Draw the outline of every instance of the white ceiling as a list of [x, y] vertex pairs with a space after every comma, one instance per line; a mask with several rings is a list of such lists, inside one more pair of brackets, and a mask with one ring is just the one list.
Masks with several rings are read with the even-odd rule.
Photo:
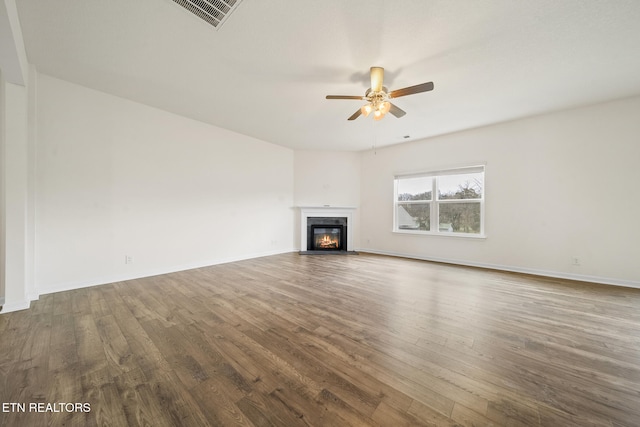
[[[442, 134], [555, 110], [640, 94], [640, 0], [392, 0], [244, 0], [219, 31], [169, 0], [16, 0], [28, 58], [40, 72], [294, 149], [361, 150]], [[389, 115], [379, 122], [362, 117], [354, 121], [345, 120], [363, 104], [358, 100], [325, 100], [327, 94], [362, 95], [369, 86], [368, 67], [381, 66], [386, 69], [385, 86], [392, 90], [433, 80], [435, 91], [400, 98], [394, 102], [408, 113], [399, 119]]]

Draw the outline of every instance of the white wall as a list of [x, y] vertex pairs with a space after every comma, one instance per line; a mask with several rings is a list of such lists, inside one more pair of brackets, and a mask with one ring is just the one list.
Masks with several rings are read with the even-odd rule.
[[6, 288], [5, 284], [6, 270], [6, 216], [5, 175], [6, 165], [5, 118], [5, 84], [4, 77], [0, 68], [0, 308], [1, 311], [6, 302]]
[[[637, 186], [640, 181], [640, 97], [505, 123], [377, 150], [377, 155], [371, 152], [362, 153], [361, 236], [363, 250], [506, 269], [640, 287], [640, 228], [638, 222], [640, 207]], [[445, 168], [486, 163], [486, 239], [479, 239], [406, 235], [392, 232], [393, 177], [396, 173], [436, 170]], [[579, 257], [581, 265], [573, 266], [572, 257]]]
[[[36, 251], [36, 288], [42, 293], [154, 274], [293, 250], [293, 154], [291, 150], [39, 74], [38, 79], [37, 112]], [[125, 254], [133, 257], [133, 263], [125, 265]]]
[[28, 78], [28, 63], [22, 35], [22, 31], [17, 11], [15, 0], [0, 0], [0, 69], [2, 69], [2, 78], [6, 82], [22, 86], [26, 86]]
[[3, 156], [3, 186], [2, 225], [3, 231], [2, 240], [3, 248], [2, 252], [3, 258], [2, 274], [4, 291], [3, 313], [28, 307], [29, 300], [27, 278], [28, 261], [27, 256], [27, 235], [29, 227], [28, 202], [28, 159], [27, 98], [27, 87], [6, 82], [2, 82], [3, 88], [0, 95], [0, 101], [4, 105], [0, 109], [3, 124], [0, 128], [2, 134]]
[[325, 205], [340, 206], [358, 206], [360, 198], [360, 164], [361, 158], [360, 153], [352, 152], [320, 151], [296, 151], [294, 156], [295, 174], [294, 196], [295, 204], [299, 206], [321, 206]]
[[32, 90], [28, 80], [28, 70], [26, 53], [24, 48], [19, 20], [14, 0], [1, 0], [0, 5], [0, 248], [0, 305], [5, 312], [27, 308], [33, 293], [32, 279], [33, 259], [30, 244], [33, 240], [34, 230], [33, 205], [31, 205], [33, 153], [28, 125], [28, 100]]
[[[296, 206], [314, 207], [327, 205], [337, 207], [352, 207], [359, 208], [360, 202], [361, 153], [355, 152], [317, 151], [296, 151], [294, 157], [294, 202]], [[354, 222], [353, 226], [354, 240], [353, 244], [356, 248], [360, 245], [359, 236], [359, 209], [357, 209], [353, 215]], [[300, 250], [300, 212], [296, 210], [295, 223], [295, 236], [296, 248]]]

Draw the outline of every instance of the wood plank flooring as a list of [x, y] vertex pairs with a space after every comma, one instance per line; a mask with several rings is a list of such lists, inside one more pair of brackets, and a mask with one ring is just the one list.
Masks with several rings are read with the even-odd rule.
[[[291, 253], [42, 296], [30, 309], [0, 316], [0, 426], [505, 426], [563, 426], [636, 427], [640, 425], [640, 290], [551, 279], [366, 254], [350, 256], [303, 256]], [[74, 405], [47, 409], [46, 404], [88, 403], [91, 412], [76, 411]], [[30, 411], [30, 403], [40, 403], [42, 411]], [[26, 405], [24, 412], [10, 403]]]

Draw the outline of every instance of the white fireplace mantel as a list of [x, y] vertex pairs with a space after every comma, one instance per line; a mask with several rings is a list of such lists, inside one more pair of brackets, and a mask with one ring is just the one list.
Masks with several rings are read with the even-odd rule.
[[301, 230], [300, 234], [301, 238], [301, 242], [300, 251], [306, 251], [307, 245], [307, 218], [312, 217], [347, 217], [347, 251], [354, 251], [354, 240], [353, 236], [354, 230], [354, 224], [353, 220], [356, 207], [348, 207], [326, 206], [299, 206], [301, 214], [301, 222], [300, 220]]

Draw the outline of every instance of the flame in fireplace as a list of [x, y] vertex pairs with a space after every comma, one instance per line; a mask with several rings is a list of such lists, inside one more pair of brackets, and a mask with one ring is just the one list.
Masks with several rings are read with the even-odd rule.
[[326, 249], [337, 249], [339, 246], [339, 241], [337, 237], [332, 237], [332, 236], [328, 234], [324, 234], [324, 235], [316, 237], [316, 247]]

